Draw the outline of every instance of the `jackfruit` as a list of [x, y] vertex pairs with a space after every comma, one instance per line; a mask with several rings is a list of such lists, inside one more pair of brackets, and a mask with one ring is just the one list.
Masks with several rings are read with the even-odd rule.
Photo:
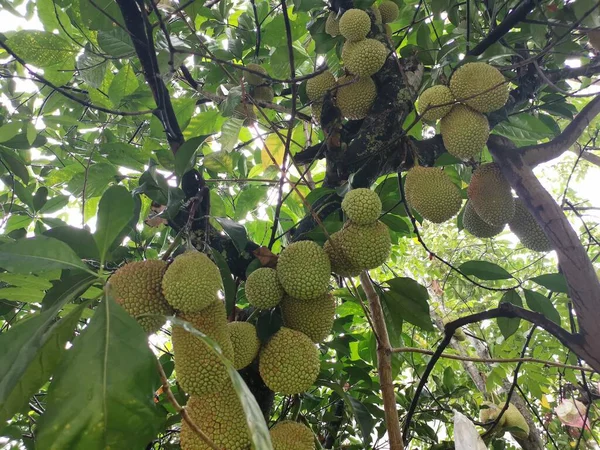
[[331, 294], [326, 294], [314, 300], [301, 300], [289, 296], [285, 296], [281, 303], [281, 310], [284, 326], [301, 332], [309, 337], [313, 342], [317, 343], [323, 341], [331, 332], [334, 319], [336, 303], [334, 298]]
[[301, 393], [309, 389], [317, 379], [320, 367], [319, 351], [309, 337], [298, 331], [283, 327], [272, 336], [259, 353], [259, 372], [266, 385], [273, 391], [286, 395], [293, 395]]
[[[510, 403], [507, 410], [503, 413], [506, 418], [505, 422], [503, 425], [504, 428], [514, 428], [508, 431], [514, 436], [521, 439], [528, 439], [530, 429], [525, 419], [518, 409], [511, 403]], [[498, 405], [499, 408], [503, 408], [505, 405]]]
[[[251, 63], [246, 65], [246, 68], [253, 71], [253, 72], [248, 71], [244, 71], [244, 78], [250, 85], [257, 86], [265, 83], [266, 79], [259, 74], [267, 75], [267, 71], [261, 66], [257, 64]], [[257, 71], [259, 73], [253, 73]]]
[[515, 208], [510, 185], [503, 175], [499, 166], [495, 163], [483, 164], [478, 168], [474, 172], [467, 190], [468, 197], [478, 216], [487, 223], [493, 226], [497, 226], [504, 225], [510, 221], [514, 215]]
[[503, 231], [505, 224], [498, 226], [494, 226], [487, 223], [480, 218], [472, 205], [471, 201], [467, 201], [465, 207], [463, 215], [463, 225], [465, 230], [472, 235], [481, 239], [494, 237]]
[[332, 272], [343, 277], [354, 277], [359, 275], [362, 270], [360, 268], [354, 267], [342, 249], [340, 240], [342, 236], [342, 231], [338, 231], [338, 232], [331, 234], [329, 238], [326, 242], [323, 248], [330, 260], [331, 264]]
[[404, 188], [407, 202], [413, 208], [423, 217], [435, 223], [441, 223], [447, 221], [459, 212], [462, 202], [461, 194], [458, 188], [451, 180], [445, 172], [439, 168], [416, 166], [409, 170], [406, 176]]
[[381, 14], [383, 24], [384, 23], [389, 23], [394, 21], [398, 18], [399, 12], [399, 8], [397, 4], [393, 1], [385, 0], [379, 6], [379, 10]]
[[257, 356], [260, 348], [260, 342], [257, 335], [255, 326], [248, 322], [236, 322], [227, 323], [230, 338], [232, 343], [234, 358], [233, 360], [235, 369], [239, 370], [249, 365]]
[[[201, 395], [219, 391], [228, 375], [225, 366], [214, 351], [197, 336], [179, 326], [174, 326], [172, 332], [172, 341], [175, 366], [178, 382], [189, 395]], [[194, 328], [207, 336], [218, 344], [224, 356], [234, 362], [233, 348], [228, 329], [225, 308], [221, 300], [217, 300], [200, 312], [195, 314], [179, 315], [181, 319], [189, 322]]]
[[479, 154], [485, 145], [489, 136], [489, 125], [487, 119], [484, 115], [462, 104], [458, 104], [453, 106], [450, 112], [441, 119], [440, 130], [446, 150], [451, 154], [462, 160], [467, 160]]
[[371, 76], [380, 70], [384, 65], [388, 55], [388, 51], [384, 44], [374, 39], [364, 39], [357, 42], [346, 42], [342, 49], [342, 59], [347, 70], [352, 74], [362, 77]]
[[514, 216], [509, 223], [510, 230], [517, 236], [522, 245], [534, 251], [541, 252], [547, 252], [552, 250], [552, 245], [535, 219], [527, 209], [520, 199], [516, 197], [515, 202], [515, 211]]
[[372, 5], [370, 9], [373, 19], [373, 23], [378, 24], [382, 24], [382, 16], [377, 5]]
[[172, 315], [172, 309], [164, 298], [161, 288], [161, 281], [167, 269], [166, 262], [158, 260], [148, 260], [128, 263], [117, 270], [109, 279], [115, 299], [129, 314], [134, 317], [147, 333], [155, 333], [164, 323], [166, 319], [159, 317], [136, 317], [143, 314]]
[[375, 222], [379, 217], [381, 213], [382, 204], [377, 194], [372, 190], [365, 188], [358, 188], [350, 191], [345, 195], [341, 204], [342, 209], [348, 218], [353, 222], [359, 225], [365, 225]]
[[342, 115], [348, 119], [353, 120], [359, 120], [365, 118], [370, 110], [375, 100], [377, 93], [375, 84], [370, 77], [357, 78], [349, 76], [339, 78], [336, 98], [337, 100], [337, 105]]
[[[229, 378], [223, 385], [221, 389], [217, 392], [200, 396], [190, 396], [186, 406], [186, 410], [192, 422], [200, 428], [217, 447], [229, 450], [248, 450], [251, 446], [250, 433], [247, 425], [246, 418], [243, 408]], [[180, 436], [181, 450], [208, 450], [212, 449], [189, 426], [186, 421], [182, 421]]]
[[305, 300], [309, 300], [317, 298], [324, 294], [327, 290], [329, 282], [331, 270], [330, 262], [324, 250], [317, 244], [311, 241], [299, 241], [291, 244], [284, 249], [279, 256], [277, 264], [277, 274], [279, 281], [285, 292], [294, 297]]
[[[492, 402], [487, 401], [482, 403], [483, 408], [480, 409], [479, 414], [479, 421], [485, 424], [496, 420], [502, 408]], [[504, 425], [506, 421], [506, 411], [501, 418], [497, 425], [497, 429], [501, 429]]]
[[222, 280], [219, 269], [209, 258], [206, 254], [195, 251], [190, 251], [177, 256], [169, 266], [162, 280], [162, 289], [164, 297], [172, 307], [185, 313], [197, 313], [213, 303], [218, 297], [218, 292], [222, 287]]
[[336, 87], [336, 80], [333, 74], [328, 70], [316, 76], [307, 80], [306, 87], [306, 93], [309, 99], [313, 101], [322, 101], [327, 92], [332, 89]]
[[367, 225], [359, 225], [352, 223], [347, 223], [341, 232], [340, 241], [342, 250], [350, 262], [352, 266], [364, 270], [373, 269], [383, 264], [389, 257], [391, 246], [391, 239], [389, 233], [388, 227], [378, 220], [377, 222]]
[[387, 37], [390, 38], [393, 36], [392, 28], [388, 25], [390, 24], [384, 24], [384, 30]]
[[274, 92], [272, 87], [268, 86], [258, 86], [253, 88], [253, 98], [258, 101], [264, 101], [262, 102], [272, 103], [274, 96]]
[[328, 16], [326, 21], [325, 28], [325, 32], [331, 36], [333, 37], [337, 37], [340, 33], [339, 26], [339, 20], [337, 17], [337, 13], [333, 11], [331, 11]]
[[316, 102], [316, 101], [311, 104], [311, 114], [312, 118], [315, 123], [320, 124], [321, 122], [321, 116], [323, 107], [323, 103], [321, 102]]
[[269, 309], [275, 307], [281, 300], [284, 294], [284, 290], [278, 279], [277, 270], [264, 267], [255, 270], [247, 278], [245, 286], [245, 294], [248, 301], [252, 306], [261, 309]]
[[243, 126], [250, 126], [256, 122], [257, 118], [254, 107], [251, 103], [239, 103], [234, 109], [232, 117], [239, 119], [244, 119]]
[[304, 425], [293, 421], [281, 421], [274, 426], [270, 431], [272, 443], [274, 450], [315, 450], [314, 436], [312, 431]]
[[[418, 99], [418, 111], [424, 120], [431, 122], [433, 122], [446, 116], [451, 110], [453, 106], [454, 99], [450, 90], [447, 86], [441, 85], [437, 85], [429, 88], [422, 92]], [[445, 105], [443, 106], [436, 106], [438, 105]]]
[[491, 65], [481, 62], [475, 62], [473, 63], [468, 63], [458, 68], [451, 76], [449, 86], [455, 98], [465, 104], [477, 111], [484, 113], [494, 111], [504, 106], [508, 99], [509, 93], [508, 84], [500, 71]]
[[364, 40], [371, 28], [371, 21], [368, 15], [365, 11], [358, 9], [348, 9], [342, 16], [339, 21], [339, 32], [347, 41], [354, 42]]

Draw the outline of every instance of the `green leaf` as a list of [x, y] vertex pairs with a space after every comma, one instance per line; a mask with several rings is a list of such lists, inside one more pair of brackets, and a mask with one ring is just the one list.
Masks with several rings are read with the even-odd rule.
[[158, 431], [163, 422], [163, 414], [154, 402], [154, 393], [160, 385], [155, 357], [148, 346], [146, 334], [136, 320], [109, 296], [105, 296], [86, 329], [76, 338], [53, 377], [46, 401], [46, 412], [39, 421], [37, 431], [37, 449], [51, 449], [84, 448], [89, 450], [113, 448], [118, 449], [145, 447]]
[[70, 246], [77, 255], [82, 259], [89, 259], [99, 261], [100, 257], [99, 251], [93, 236], [87, 229], [78, 228], [70, 226], [63, 226], [61, 227], [55, 227], [48, 230], [43, 233], [46, 236], [60, 240]]
[[15, 33], [6, 41], [6, 45], [12, 49], [15, 53], [29, 64], [41, 68], [45, 68], [64, 64], [72, 61], [74, 64], [74, 59], [78, 52], [78, 49], [71, 45], [68, 41], [57, 35], [46, 31], [28, 30], [23, 30]]
[[[222, 126], [221, 131], [221, 136], [219, 139], [221, 146], [221, 151], [228, 153], [232, 151], [234, 146], [238, 141], [238, 137], [244, 123], [244, 119], [240, 119], [232, 117], [229, 117]], [[248, 104], [248, 108], [252, 108], [252, 106]]]
[[58, 211], [65, 207], [69, 201], [69, 197], [65, 195], [58, 195], [51, 198], [40, 208], [38, 212], [42, 214], [50, 214]]
[[107, 31], [102, 30], [98, 32], [98, 44], [103, 51], [114, 57], [119, 58], [125, 57], [134, 53], [135, 51], [130, 37], [126, 30], [118, 27]]
[[88, 0], [79, 0], [78, 10], [80, 14], [80, 18], [84, 25], [91, 30], [112, 30], [116, 28], [121, 29], [125, 32], [125, 24], [119, 7], [115, 0], [94, 0], [93, 3]]
[[177, 151], [175, 155], [175, 170], [176, 176], [180, 179], [189, 170], [193, 167], [196, 153], [199, 148], [210, 135], [201, 135], [187, 140]]
[[96, 243], [100, 253], [100, 259], [103, 263], [111, 246], [124, 228], [129, 222], [133, 216], [134, 204], [133, 199], [129, 191], [122, 186], [117, 185], [109, 188], [104, 194], [99, 202], [97, 219], [97, 229], [94, 235]]
[[15, 242], [4, 244], [0, 246], [0, 266], [9, 272], [22, 273], [28, 273], [41, 272], [59, 269], [80, 269], [92, 273], [87, 267], [68, 245], [56, 239], [43, 236], [35, 236], [37, 237], [26, 239], [22, 239]]
[[248, 240], [246, 230], [243, 226], [232, 220], [227, 218], [216, 217], [215, 220], [222, 226], [224, 231], [232, 240], [235, 246], [240, 253], [244, 250], [247, 244]]
[[563, 275], [559, 273], [552, 274], [545, 274], [531, 278], [531, 280], [540, 285], [553, 292], [562, 293], [568, 293], [568, 286], [566, 281]]
[[135, 92], [139, 85], [137, 78], [133, 69], [128, 63], [121, 68], [112, 81], [109, 88], [108, 93], [109, 98], [115, 105], [119, 105], [122, 99]]
[[494, 131], [501, 135], [509, 138], [518, 143], [535, 143], [539, 140], [553, 137], [554, 133], [543, 121], [531, 114], [523, 113], [507, 117], [509, 118], [494, 128]]
[[459, 266], [459, 270], [460, 270], [467, 275], [472, 275], [483, 280], [499, 280], [512, 278], [512, 275], [503, 268], [496, 264], [485, 261], [473, 260], [464, 263]]
[[10, 122], [0, 127], [0, 143], [5, 142], [11, 139], [16, 136], [20, 131], [23, 123], [17, 122]]
[[[497, 320], [498, 326], [501, 332], [505, 339], [507, 339], [519, 329], [521, 318], [510, 318], [498, 317]], [[521, 298], [515, 289], [506, 292], [502, 297], [499, 303], [510, 303], [519, 307], [523, 307], [523, 303]]]
[[237, 291], [237, 287], [226, 260], [220, 252], [213, 248], [212, 251], [212, 255], [219, 269], [223, 282], [225, 298], [225, 303], [227, 316], [230, 316], [233, 312], [235, 306]]
[[427, 331], [432, 331], [434, 330], [429, 311], [429, 295], [426, 288], [413, 279], [404, 277], [396, 277], [385, 282], [391, 289], [385, 293], [383, 300], [386, 304], [388, 309], [392, 314], [396, 314], [405, 320]]
[[48, 194], [48, 190], [46, 187], [42, 186], [37, 190], [32, 199], [32, 204], [34, 211], [38, 211], [44, 206], [47, 201]]
[[27, 168], [21, 158], [12, 151], [0, 148], [0, 160], [18, 177], [25, 183], [28, 184], [29, 182], [29, 174]]
[[528, 307], [533, 311], [538, 312], [542, 314], [549, 319], [559, 325], [561, 324], [561, 320], [560, 315], [554, 306], [549, 298], [537, 292], [527, 289], [523, 289], [525, 295], [525, 299]]

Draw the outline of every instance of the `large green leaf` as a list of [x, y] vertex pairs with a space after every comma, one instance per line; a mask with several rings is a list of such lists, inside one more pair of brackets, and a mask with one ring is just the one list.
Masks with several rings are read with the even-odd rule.
[[[520, 323], [521, 318], [507, 318], [501, 317], [497, 319], [498, 326], [501, 332], [505, 339], [507, 339], [518, 330]], [[521, 298], [515, 289], [508, 291], [501, 297], [500, 304], [505, 303], [510, 303], [517, 306], [522, 307], [523, 303]]]
[[472, 275], [483, 280], [499, 280], [512, 278], [512, 275], [503, 268], [496, 264], [485, 261], [472, 260], [464, 263], [459, 266], [460, 270], [467, 275]]
[[523, 289], [525, 295], [525, 299], [529, 308], [534, 311], [538, 312], [542, 314], [552, 321], [559, 325], [560, 325], [561, 321], [560, 315], [554, 306], [549, 298], [537, 292], [527, 289]]
[[6, 45], [12, 49], [15, 53], [29, 64], [38, 67], [43, 68], [55, 66], [66, 63], [72, 60], [74, 65], [74, 59], [79, 50], [68, 41], [57, 35], [46, 31], [28, 30], [23, 30], [14, 34], [6, 41]]
[[32, 238], [19, 240], [15, 242], [4, 244], [0, 246], [0, 266], [9, 272], [22, 273], [31, 273], [48, 271], [58, 269], [80, 269], [92, 273], [71, 248], [65, 243], [53, 238], [42, 236], [37, 236]]
[[112, 186], [103, 195], [99, 203], [97, 229], [94, 235], [99, 252], [101, 261], [104, 261], [110, 248], [123, 229], [130, 221], [134, 212], [134, 202], [130, 192], [122, 186]]
[[130, 64], [126, 64], [121, 68], [112, 81], [108, 91], [108, 95], [113, 104], [118, 105], [120, 104], [123, 98], [133, 93], [138, 88], [139, 84], [134, 71]]
[[37, 448], [41, 450], [50, 449], [84, 448], [88, 450], [113, 448], [118, 449], [144, 448], [159, 430], [163, 422], [163, 415], [154, 402], [154, 393], [160, 385], [155, 357], [148, 346], [146, 334], [138, 323], [119, 305], [109, 295], [105, 297], [86, 329], [76, 339], [57, 370], [49, 389], [46, 404], [46, 411], [39, 422], [37, 432]]
[[403, 319], [427, 331], [433, 331], [433, 326], [429, 311], [429, 295], [426, 288], [413, 279], [405, 277], [398, 277], [385, 281], [391, 288], [384, 293], [383, 300], [390, 313], [399, 315]]
[[232, 314], [235, 307], [237, 292], [237, 286], [233, 278], [225, 257], [217, 250], [213, 248], [212, 255], [219, 269], [221, 277], [223, 281], [224, 292], [225, 298], [226, 312], [229, 317]]
[[183, 174], [192, 168], [194, 164], [195, 156], [197, 151], [203, 143], [210, 135], [201, 135], [187, 140], [178, 150], [175, 156], [175, 172], [178, 178], [182, 178]]
[[558, 273], [552, 274], [545, 274], [541, 275], [531, 278], [531, 280], [540, 285], [546, 288], [551, 291], [561, 293], [568, 293], [568, 286], [563, 274]]

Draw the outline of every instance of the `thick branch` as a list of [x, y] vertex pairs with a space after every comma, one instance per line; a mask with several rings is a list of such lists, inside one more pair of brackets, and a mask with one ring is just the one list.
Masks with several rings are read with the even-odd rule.
[[363, 271], [360, 275], [361, 284], [368, 300], [376, 335], [378, 340], [377, 347], [377, 355], [379, 379], [383, 400], [386, 426], [390, 450], [404, 450], [404, 445], [401, 433], [394, 389], [391, 362], [391, 346], [380, 300], [376, 292], [367, 272]]
[[600, 96], [597, 96], [586, 105], [577, 115], [574, 119], [563, 131], [563, 132], [551, 141], [546, 143], [521, 148], [519, 151], [522, 156], [524, 163], [531, 167], [534, 167], [541, 163], [546, 162], [558, 157], [572, 146], [586, 129], [590, 123], [600, 112]]

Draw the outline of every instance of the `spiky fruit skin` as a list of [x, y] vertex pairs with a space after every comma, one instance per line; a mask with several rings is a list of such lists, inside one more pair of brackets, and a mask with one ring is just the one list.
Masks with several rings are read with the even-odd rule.
[[321, 116], [323, 107], [323, 103], [321, 102], [313, 102], [311, 105], [311, 115], [313, 120], [316, 124], [320, 124], [321, 122]]
[[[518, 409], [510, 402], [508, 409], [505, 411], [504, 416], [506, 416], [505, 423], [502, 425], [506, 428], [517, 428], [522, 431], [510, 430], [510, 433], [514, 436], [521, 439], [528, 439], [530, 429], [525, 419]], [[498, 405], [499, 408], [503, 408], [505, 405]]]
[[378, 221], [368, 225], [359, 225], [349, 222], [341, 232], [340, 242], [342, 250], [354, 268], [355, 267], [364, 270], [373, 269], [383, 264], [389, 257], [391, 246], [391, 240], [387, 226]]
[[523, 246], [537, 252], [547, 252], [552, 250], [552, 245], [535, 219], [527, 209], [520, 199], [516, 197], [515, 202], [515, 212], [513, 217], [509, 224], [510, 230], [516, 235]]
[[348, 42], [343, 46], [342, 53], [342, 59], [347, 70], [352, 74], [362, 77], [371, 76], [380, 70], [384, 65], [388, 55], [388, 52], [382, 43], [374, 39], [364, 39], [357, 42]]
[[494, 237], [503, 231], [505, 224], [498, 226], [491, 225], [482, 220], [477, 214], [471, 202], [467, 200], [463, 215], [463, 225], [465, 230], [472, 235], [482, 239]]
[[354, 277], [359, 275], [361, 271], [361, 268], [354, 267], [342, 249], [340, 240], [342, 236], [342, 231], [337, 232], [332, 234], [326, 242], [323, 248], [330, 260], [331, 264], [332, 272], [343, 277]]
[[293, 421], [282, 421], [278, 423], [270, 430], [271, 438], [274, 450], [315, 450], [314, 436], [311, 430], [304, 425]]
[[[186, 410], [192, 420], [210, 439], [217, 447], [229, 450], [248, 450], [251, 446], [251, 441], [245, 415], [239, 399], [230, 381], [228, 379], [223, 385], [221, 391], [200, 396], [191, 396], [186, 406]], [[212, 449], [189, 426], [186, 421], [182, 421], [180, 437], [182, 450], [208, 450]]]
[[251, 63], [246, 65], [247, 69], [254, 71], [253, 72], [246, 71], [244, 71], [244, 76], [246, 80], [250, 85], [257, 86], [265, 83], [266, 79], [260, 75], [254, 72], [257, 72], [261, 74], [267, 75], [267, 71], [261, 66], [257, 64]]
[[[488, 423], [496, 420], [502, 408], [492, 402], [487, 401], [483, 403], [484, 408], [480, 408], [479, 417], [480, 422], [484, 423]], [[497, 426], [499, 429], [503, 427], [506, 421], [506, 414], [503, 414]]]
[[281, 309], [284, 326], [303, 333], [316, 343], [322, 342], [331, 332], [334, 319], [336, 303], [334, 297], [328, 293], [314, 300], [302, 300], [286, 296], [281, 303]]
[[317, 298], [327, 292], [331, 270], [330, 262], [324, 250], [317, 244], [311, 241], [299, 241], [291, 244], [284, 249], [279, 256], [277, 266], [277, 276], [285, 292], [294, 297], [305, 300], [309, 300]]
[[269, 309], [277, 306], [283, 297], [284, 293], [282, 285], [280, 284], [276, 270], [271, 268], [262, 267], [252, 272], [248, 277], [245, 284], [245, 294], [248, 301], [252, 306], [261, 309]]
[[325, 32], [331, 36], [336, 37], [341, 34], [340, 33], [339, 24], [339, 19], [337, 19], [337, 13], [332, 11], [333, 12], [330, 12], [327, 18], [325, 26]]
[[447, 221], [458, 213], [462, 203], [462, 199], [458, 187], [455, 185], [444, 171], [438, 168], [416, 166], [409, 170], [406, 176], [404, 188], [407, 201], [411, 207], [415, 209], [420, 215], [434, 223], [441, 223]]
[[162, 294], [161, 285], [162, 279], [167, 269], [166, 262], [158, 260], [148, 260], [129, 263], [121, 267], [111, 276], [110, 281], [115, 299], [131, 316], [135, 318], [145, 331], [150, 334], [155, 332], [164, 324], [165, 319], [158, 317], [136, 317], [142, 314], [170, 315], [173, 311]]
[[451, 76], [449, 86], [455, 98], [465, 104], [477, 111], [484, 113], [494, 111], [504, 106], [509, 97], [509, 88], [503, 75], [499, 70], [485, 63], [479, 62], [468, 63], [458, 68]]
[[454, 99], [450, 90], [447, 86], [441, 85], [436, 85], [427, 89], [419, 96], [418, 103], [418, 112], [425, 121], [433, 122], [446, 116], [451, 110], [453, 106]]
[[239, 370], [249, 365], [257, 357], [260, 347], [260, 342], [257, 335], [255, 326], [248, 322], [231, 322], [227, 325], [233, 349], [234, 358], [233, 360], [235, 369]]
[[393, 36], [392, 28], [388, 25], [390, 24], [384, 24], [384, 30], [387, 37], [390, 38]]
[[350, 220], [359, 225], [365, 225], [375, 222], [379, 217], [381, 213], [382, 204], [377, 194], [370, 189], [364, 188], [358, 188], [350, 191], [345, 195], [341, 205], [343, 211]]
[[370, 9], [373, 19], [373, 22], [376, 24], [382, 24], [382, 17], [381, 13], [376, 5], [372, 5]]
[[331, 72], [327, 70], [320, 74], [314, 77], [307, 80], [306, 87], [306, 91], [308, 98], [312, 101], [322, 101], [324, 97], [328, 91], [335, 88], [336, 84], [336, 80], [334, 76]]
[[[175, 366], [178, 381], [185, 391], [192, 395], [202, 395], [218, 391], [222, 386], [228, 375], [225, 367], [215, 352], [198, 337], [192, 333], [179, 326], [174, 326], [172, 332], [172, 340]], [[186, 320], [197, 330], [201, 332], [217, 343], [226, 357], [232, 361], [234, 360], [233, 348], [229, 334], [224, 304], [220, 300], [216, 300], [209, 306], [199, 313], [179, 316], [182, 320]]]
[[377, 93], [375, 84], [370, 77], [357, 78], [348, 76], [338, 79], [337, 100], [337, 105], [342, 115], [348, 119], [353, 120], [359, 120], [365, 118], [370, 110], [376, 97]]
[[474, 172], [467, 190], [468, 197], [472, 206], [480, 218], [487, 223], [493, 226], [499, 226], [504, 225], [510, 221], [514, 215], [515, 208], [510, 185], [503, 175], [499, 166], [495, 163], [488, 163], [482, 165], [478, 168]]
[[389, 0], [385, 0], [379, 5], [379, 9], [381, 14], [383, 24], [384, 23], [389, 23], [394, 21], [398, 18], [399, 12], [399, 8], [397, 4]]
[[222, 287], [222, 279], [218, 268], [205, 253], [190, 251], [176, 257], [169, 266], [162, 280], [162, 292], [168, 303], [174, 308], [185, 313], [197, 313], [213, 303], [218, 297], [218, 292]]
[[239, 103], [234, 109], [232, 116], [235, 118], [244, 120], [243, 125], [246, 126], [250, 126], [256, 122], [257, 118], [254, 107], [251, 103]]
[[274, 96], [274, 92], [272, 87], [268, 86], [258, 86], [253, 89], [253, 98], [256, 100], [265, 102], [272, 103]]
[[309, 337], [298, 331], [283, 327], [274, 334], [262, 349], [259, 356], [259, 372], [267, 387], [276, 392], [287, 395], [293, 395], [301, 393], [309, 389], [317, 379], [320, 366], [319, 351]]
[[440, 130], [446, 150], [451, 154], [462, 160], [467, 160], [474, 157], [481, 152], [486, 143], [489, 136], [489, 125], [486, 117], [482, 114], [462, 104], [458, 104], [453, 106], [450, 112], [441, 119]]
[[351, 42], [356, 42], [365, 39], [371, 28], [371, 21], [368, 15], [365, 11], [358, 9], [348, 9], [342, 16], [339, 21], [339, 32], [345, 39]]

